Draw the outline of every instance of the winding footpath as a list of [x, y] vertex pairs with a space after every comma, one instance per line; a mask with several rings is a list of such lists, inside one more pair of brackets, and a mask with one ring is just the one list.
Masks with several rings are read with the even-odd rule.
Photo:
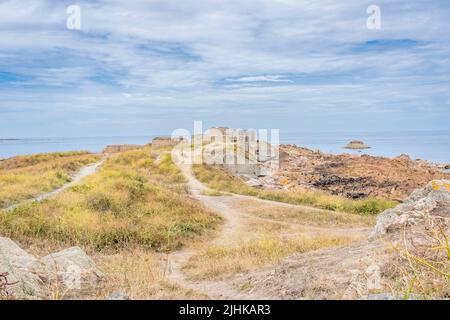
[[[213, 245], [220, 245], [229, 244], [233, 233], [240, 229], [249, 219], [277, 224], [288, 225], [295, 225], [307, 228], [311, 231], [325, 231], [342, 234], [348, 233], [350, 229], [346, 228], [331, 228], [297, 224], [280, 221], [268, 218], [263, 218], [252, 215], [238, 209], [240, 200], [251, 200], [259, 203], [284, 207], [302, 209], [306, 209], [310, 211], [325, 212], [332, 212], [327, 210], [319, 209], [306, 206], [289, 204], [273, 201], [261, 199], [255, 197], [232, 194], [220, 196], [208, 196], [207, 193], [214, 191], [209, 188], [196, 179], [192, 172], [192, 166], [179, 161], [179, 155], [175, 155], [174, 159], [187, 181], [192, 197], [198, 200], [207, 208], [217, 213], [224, 219], [224, 223], [216, 238], [210, 243]], [[188, 279], [182, 268], [191, 257], [196, 253], [195, 249], [184, 249], [168, 255], [168, 262], [169, 268], [168, 279], [181, 286], [206, 295], [210, 298], [217, 299], [268, 299], [277, 298], [272, 296], [258, 295], [237, 290], [231, 280], [203, 281], [192, 281]], [[369, 228], [352, 228], [352, 232], [368, 233]]]
[[46, 199], [56, 195], [60, 193], [74, 185], [80, 182], [84, 178], [97, 172], [98, 168], [101, 166], [105, 159], [103, 159], [95, 163], [82, 167], [76, 174], [71, 177], [71, 181], [61, 186], [50, 192], [39, 195], [33, 198], [28, 199], [20, 202], [14, 205], [8, 207], [2, 210], [9, 212], [12, 211], [16, 208], [24, 204], [35, 202], [40, 202]]
[[[173, 253], [169, 255], [169, 279], [175, 283], [181, 286], [206, 295], [210, 298], [217, 299], [251, 299], [251, 297], [241, 293], [233, 288], [229, 283], [222, 281], [208, 281], [194, 282], [187, 279], [181, 267], [197, 252], [187, 249]], [[212, 190], [205, 186], [193, 176], [191, 165], [180, 164], [179, 167], [188, 182], [188, 186], [193, 197], [198, 200], [209, 209], [219, 214], [224, 220], [221, 231], [211, 244], [220, 244], [227, 241], [228, 238], [239, 226], [240, 213], [228, 206], [217, 198], [225, 198], [233, 196], [207, 196], [203, 194], [212, 191]]]

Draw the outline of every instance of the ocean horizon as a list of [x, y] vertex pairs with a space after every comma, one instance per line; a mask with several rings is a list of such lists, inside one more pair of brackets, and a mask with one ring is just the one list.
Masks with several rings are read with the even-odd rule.
[[[311, 149], [334, 154], [366, 154], [376, 156], [395, 157], [405, 153], [413, 159], [421, 159], [438, 163], [450, 163], [450, 131], [408, 131], [386, 132], [284, 132], [280, 130], [280, 143], [285, 144], [293, 144]], [[115, 144], [147, 144], [157, 135], [145, 135], [143, 136], [76, 137], [25, 138], [12, 138], [0, 139], [0, 158], [8, 158], [13, 156], [40, 153], [83, 150], [93, 152], [99, 152], [108, 145]], [[362, 140], [372, 148], [363, 150], [353, 150], [345, 149], [344, 147], [350, 140]]]

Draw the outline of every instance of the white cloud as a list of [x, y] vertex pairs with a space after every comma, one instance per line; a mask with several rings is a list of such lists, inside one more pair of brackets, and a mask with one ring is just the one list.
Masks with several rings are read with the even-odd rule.
[[273, 75], [265, 75], [263, 76], [251, 76], [241, 77], [234, 79], [227, 79], [227, 81], [236, 82], [291, 82], [292, 84], [292, 81], [284, 78], [283, 76]]
[[[42, 108], [64, 110], [103, 110], [107, 108], [122, 112], [136, 109], [136, 114], [180, 108], [187, 114], [194, 112], [222, 113], [228, 110], [263, 112], [269, 117], [271, 112], [285, 111], [286, 117], [300, 116], [304, 113], [320, 110], [336, 114], [347, 111], [364, 113], [391, 110], [402, 112], [418, 110], [421, 104], [432, 105], [435, 112], [449, 111], [450, 36], [448, 32], [448, 8], [442, 0], [414, 3], [397, 0], [380, 0], [377, 4], [381, 7], [383, 23], [380, 31], [366, 30], [366, 9], [371, 1], [250, 0], [230, 1], [185, 0], [121, 1], [78, 1], [82, 9], [82, 31], [73, 31], [65, 29], [66, 7], [72, 1], [12, 0], [0, 2], [0, 72], [19, 75], [18, 79], [0, 82], [0, 110]], [[389, 44], [376, 48], [366, 48], [364, 44], [369, 41], [395, 40], [413, 40], [410, 47], [389, 48]], [[19, 116], [14, 124], [0, 123], [4, 129], [21, 123]], [[41, 94], [40, 101], [26, 97]]]

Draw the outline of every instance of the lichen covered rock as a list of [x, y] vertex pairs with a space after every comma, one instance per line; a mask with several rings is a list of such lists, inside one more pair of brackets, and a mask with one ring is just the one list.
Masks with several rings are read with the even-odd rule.
[[93, 260], [79, 247], [73, 247], [51, 254], [40, 259], [26, 252], [10, 239], [0, 237], [0, 273], [7, 276], [3, 280], [9, 283], [4, 290], [0, 293], [8, 298], [25, 299], [44, 299], [53, 295], [50, 291], [54, 284], [58, 284], [58, 288], [63, 289], [64, 294], [64, 298], [77, 297], [87, 293], [92, 290], [96, 290], [102, 283], [105, 277], [103, 273], [97, 268]]
[[41, 262], [45, 265], [48, 276], [48, 282], [52, 282], [56, 280], [62, 283], [62, 284], [68, 292], [81, 293], [87, 293], [91, 290], [99, 286], [103, 281], [105, 277], [103, 273], [99, 270], [92, 259], [79, 247], [71, 247], [56, 253], [51, 254], [42, 258]]
[[424, 188], [415, 190], [405, 202], [391, 209], [386, 210], [378, 216], [376, 225], [370, 235], [370, 239], [374, 239], [393, 232], [407, 226], [412, 226], [422, 224], [429, 222], [433, 223], [438, 222], [445, 228], [450, 227], [450, 181], [446, 180], [433, 180]]
[[0, 273], [6, 274], [7, 280], [12, 285], [8, 285], [6, 289], [11, 296], [24, 299], [43, 295], [42, 286], [43, 284], [39, 276], [36, 272], [39, 268], [40, 264], [37, 258], [29, 254], [21, 248], [9, 238], [0, 237]]

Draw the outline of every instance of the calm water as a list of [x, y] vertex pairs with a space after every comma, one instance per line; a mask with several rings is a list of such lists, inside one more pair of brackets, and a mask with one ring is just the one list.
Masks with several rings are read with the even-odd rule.
[[[408, 154], [414, 159], [419, 158], [435, 162], [450, 163], [450, 131], [423, 132], [419, 131], [401, 132], [363, 132], [317, 133], [283, 132], [281, 129], [280, 134], [281, 143], [290, 143], [326, 152], [337, 154], [342, 153], [367, 154], [381, 156], [393, 157], [403, 154]], [[0, 140], [0, 159], [17, 155], [60, 151], [83, 150], [95, 152], [101, 151], [108, 144], [144, 144], [151, 141], [152, 136], [136, 136], [132, 137], [101, 137], [79, 138], [51, 138], [8, 140]], [[342, 148], [351, 140], [361, 140], [373, 148], [360, 152]]]
[[[366, 154], [380, 156], [395, 157], [402, 154], [408, 154], [413, 160], [418, 158], [434, 162], [445, 163], [450, 163], [450, 130], [448, 131], [426, 131], [390, 132], [356, 132], [348, 133], [344, 132], [338, 133], [280, 133], [282, 143], [290, 143], [316, 150], [337, 154], [341, 153], [362, 154]], [[360, 151], [345, 149], [343, 148], [350, 140], [362, 140], [372, 148]]]
[[152, 138], [151, 136], [132, 136], [130, 137], [94, 137], [72, 138], [39, 138], [29, 139], [7, 140], [0, 140], [0, 158], [5, 158], [17, 155], [52, 152], [82, 150], [94, 152], [100, 152], [105, 146], [113, 144], [145, 144], [151, 142]]

